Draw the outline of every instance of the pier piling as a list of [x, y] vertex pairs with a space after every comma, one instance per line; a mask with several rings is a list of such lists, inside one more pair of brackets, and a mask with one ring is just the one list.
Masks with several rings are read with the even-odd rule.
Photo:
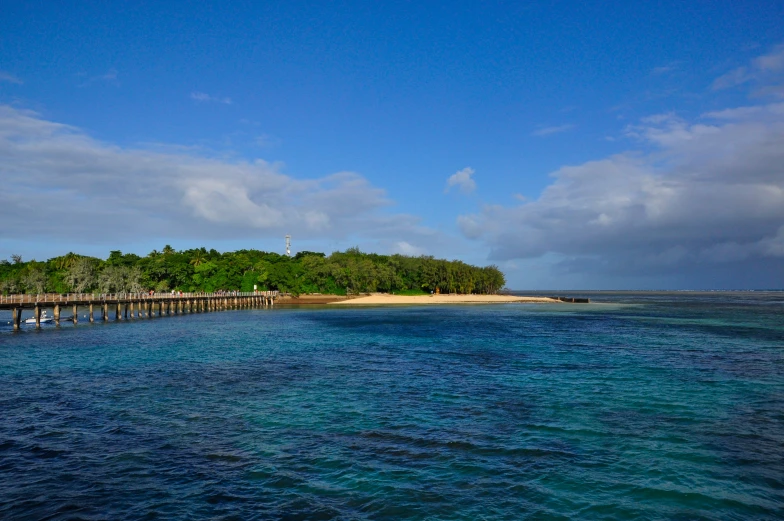
[[79, 306], [87, 306], [89, 310], [88, 318], [91, 323], [95, 321], [95, 305], [100, 306], [101, 318], [105, 323], [109, 319], [111, 305], [115, 321], [120, 321], [145, 317], [154, 317], [157, 308], [158, 316], [190, 314], [204, 312], [251, 309], [272, 306], [279, 294], [276, 290], [268, 292], [227, 292], [160, 295], [134, 294], [86, 294], [0, 295], [0, 309], [11, 311], [13, 328], [16, 332], [21, 329], [23, 308], [32, 310], [35, 327], [41, 328], [42, 309], [52, 309], [52, 319], [56, 325], [60, 326], [64, 306], [72, 306], [73, 312], [72, 319], [75, 326], [78, 322]]

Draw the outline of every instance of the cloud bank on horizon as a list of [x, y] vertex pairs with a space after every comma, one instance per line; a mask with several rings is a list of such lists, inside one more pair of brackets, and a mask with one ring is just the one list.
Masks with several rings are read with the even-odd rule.
[[693, 272], [724, 267], [739, 271], [748, 266], [769, 262], [770, 272], [781, 268], [784, 260], [784, 103], [772, 103], [764, 106], [744, 107], [705, 114], [697, 123], [689, 123], [671, 114], [648, 118], [627, 128], [625, 134], [657, 148], [651, 153], [627, 152], [573, 166], [566, 166], [553, 173], [554, 180], [536, 200], [516, 206], [487, 205], [478, 213], [458, 216], [458, 223], [465, 236], [486, 242], [492, 248], [491, 259], [504, 260], [539, 257], [554, 253], [564, 256], [564, 266], [569, 269], [609, 271], [615, 273], [641, 273]]
[[[784, 280], [784, 102], [770, 101], [766, 104], [742, 106], [707, 112], [689, 122], [672, 112], [645, 117], [635, 124], [626, 125], [623, 134], [645, 151], [630, 151], [572, 166], [565, 166], [552, 173], [553, 182], [545, 188], [538, 199], [513, 206], [486, 204], [479, 212], [460, 215], [456, 220], [465, 237], [483, 242], [491, 249], [490, 258], [497, 261], [538, 258], [548, 255], [558, 259], [555, 265], [561, 272], [600, 273], [607, 275], [667, 275], [686, 280], [722, 279], [728, 288], [734, 284], [781, 285]], [[753, 82], [753, 97], [763, 90], [778, 97], [784, 70], [784, 46], [777, 46], [774, 51], [754, 59], [751, 65], [738, 68], [718, 78], [712, 85], [727, 88]], [[765, 83], [760, 84], [758, 74], [764, 74]]]

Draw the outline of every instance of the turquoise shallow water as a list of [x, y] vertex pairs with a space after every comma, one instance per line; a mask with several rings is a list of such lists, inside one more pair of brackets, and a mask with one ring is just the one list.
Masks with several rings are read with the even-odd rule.
[[1, 519], [778, 519], [784, 517], [784, 293], [680, 294], [595, 294], [591, 305], [502, 305], [347, 309], [338, 307], [236, 311], [103, 324], [53, 327], [13, 334], [0, 315], [0, 509]]

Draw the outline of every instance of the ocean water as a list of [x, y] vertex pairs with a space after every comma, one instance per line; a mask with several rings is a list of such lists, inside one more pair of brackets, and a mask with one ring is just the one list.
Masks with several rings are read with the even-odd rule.
[[279, 308], [190, 315], [10, 332], [8, 313], [0, 315], [0, 519], [466, 519], [780, 519], [784, 517], [784, 293], [596, 293], [590, 305], [520, 305]]

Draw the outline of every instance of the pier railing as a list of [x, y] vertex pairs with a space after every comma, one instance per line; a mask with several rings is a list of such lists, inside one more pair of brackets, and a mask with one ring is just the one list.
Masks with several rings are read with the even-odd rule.
[[0, 295], [0, 305], [7, 304], [51, 304], [76, 302], [133, 301], [156, 300], [154, 301], [199, 298], [261, 297], [274, 298], [279, 296], [279, 291], [261, 291], [251, 292], [225, 291], [223, 292], [178, 292], [174, 293], [166, 292], [152, 292], [132, 293], [128, 292], [118, 293], [78, 293], [58, 294], [54, 293], [34, 294]]

